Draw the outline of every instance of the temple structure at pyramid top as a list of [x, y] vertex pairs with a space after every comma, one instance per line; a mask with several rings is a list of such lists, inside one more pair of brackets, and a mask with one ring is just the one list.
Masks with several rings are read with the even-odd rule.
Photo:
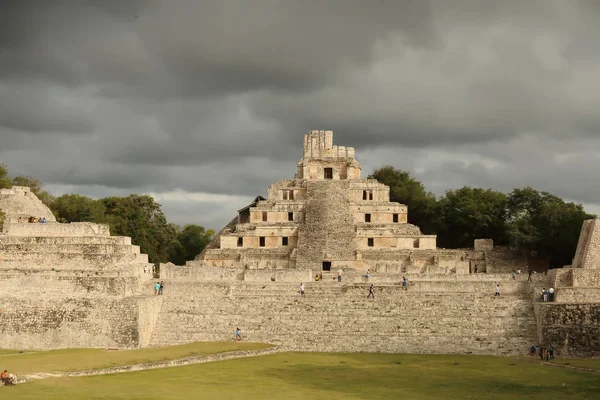
[[[249, 268], [308, 268], [312, 269], [351, 268], [362, 270], [377, 267], [381, 270], [386, 264], [391, 269], [407, 264], [439, 264], [439, 258], [430, 253], [436, 250], [436, 235], [423, 235], [418, 227], [407, 223], [407, 206], [390, 201], [389, 187], [372, 179], [361, 179], [361, 167], [355, 156], [354, 148], [334, 145], [332, 131], [313, 130], [304, 136], [304, 150], [294, 179], [278, 181], [269, 188], [267, 199], [259, 196], [248, 206], [238, 211], [238, 216], [219, 233], [216, 239], [197, 259], [209, 266], [243, 266]], [[429, 250], [428, 254], [415, 257], [415, 253]], [[457, 268], [454, 262], [444, 268]], [[468, 261], [460, 265], [468, 270]]]
[[354, 148], [342, 146], [333, 145], [333, 131], [320, 131], [314, 130], [304, 136], [304, 155], [298, 164], [298, 172], [296, 176], [297, 179], [317, 180], [319, 179], [348, 180], [356, 180], [360, 179], [361, 170], [360, 165], [355, 159], [355, 155]]

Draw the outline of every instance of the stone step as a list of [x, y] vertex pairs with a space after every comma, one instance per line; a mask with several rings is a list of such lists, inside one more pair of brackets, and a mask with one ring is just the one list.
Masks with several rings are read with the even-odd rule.
[[[412, 281], [407, 289], [409, 292], [414, 291], [447, 292], [451, 293], [464, 292], [488, 292], [494, 295], [496, 286], [494, 282], [468, 281], [463, 282], [439, 281], [430, 280], [428, 281]], [[202, 288], [211, 288], [217, 286], [227, 286], [235, 289], [244, 288], [259, 288], [263, 289], [274, 288], [280, 290], [300, 291], [300, 285], [287, 282], [240, 282], [236, 283], [222, 282], [194, 282], [163, 279], [165, 283], [172, 287], [177, 287], [185, 290], [187, 289], [198, 290]], [[305, 291], [317, 290], [321, 288], [343, 288], [343, 290], [359, 290], [368, 291], [370, 284], [366, 283], [311, 282], [304, 283]], [[500, 285], [500, 293], [508, 293], [517, 292], [530, 293], [533, 286], [524, 282], [510, 281]], [[387, 290], [391, 288], [394, 290], [402, 290], [406, 289], [400, 283], [384, 283], [373, 286], [376, 291]]]
[[103, 244], [126, 245], [131, 245], [131, 237], [111, 236], [12, 236], [0, 234], [0, 245], [5, 244]]
[[[506, 336], [509, 331], [513, 334], [519, 334], [533, 332], [535, 327], [535, 323], [517, 319], [513, 322], [523, 323], [516, 328], [513, 323], [485, 325], [485, 320], [480, 324], [458, 324], [453, 326], [439, 325], [434, 325], [434, 321], [425, 322], [416, 318], [399, 321], [388, 321], [388, 326], [377, 326], [377, 334], [387, 333], [412, 335], [416, 333], [423, 334], [439, 334], [465, 336], [490, 335], [491, 329], [495, 335]], [[269, 320], [244, 320], [242, 316], [236, 315], [227, 321], [222, 321], [225, 329], [230, 330], [228, 321], [235, 321], [236, 325], [243, 325], [246, 331], [260, 332], [264, 331], [275, 332], [292, 330], [296, 334], [304, 333], [319, 334], [330, 332], [334, 333], [343, 330], [347, 332], [359, 332], [372, 321], [362, 320], [354, 320], [345, 318], [335, 322], [317, 325], [318, 319], [294, 320], [277, 320], [277, 325]], [[194, 320], [195, 324], [186, 328], [178, 329], [175, 335], [183, 335], [196, 332], [206, 332], [220, 331], [217, 324], [208, 320], [201, 322]], [[180, 320], [169, 319], [156, 328], [155, 334], [168, 335], [173, 329], [172, 323]], [[469, 329], [468, 333], [463, 332], [462, 328]], [[285, 322], [285, 329], [280, 328]], [[347, 326], [350, 321], [353, 326]], [[307, 327], [308, 323], [315, 324]], [[383, 319], [375, 322], [384, 322]], [[417, 321], [420, 325], [412, 323]]]
[[[366, 326], [360, 330], [350, 331], [344, 329], [333, 332], [309, 332], [305, 334], [297, 334], [293, 331], [284, 334], [265, 330], [255, 331], [242, 328], [242, 334], [245, 340], [283, 344], [288, 350], [309, 351], [328, 351], [332, 352], [355, 351], [364, 347], [367, 341], [369, 351], [409, 353], [452, 353], [497, 354], [508, 355], [524, 353], [531, 344], [535, 343], [534, 336], [531, 332], [525, 332], [521, 335], [513, 336], [490, 335], [488, 331], [480, 335], [467, 335], [449, 336], [444, 332], [424, 335], [416, 333], [405, 335], [386, 332], [379, 332], [375, 329]], [[152, 345], [172, 345], [204, 340], [231, 340], [236, 325], [229, 325], [221, 332], [199, 332], [185, 336], [171, 337], [163, 336], [154, 338]], [[515, 333], [507, 332], [512, 335]]]
[[[210, 290], [203, 288], [196, 288], [196, 290], [190, 290], [180, 291], [179, 288], [173, 286], [165, 283], [164, 295], [173, 298], [179, 298], [184, 301], [190, 298], [209, 296], [230, 297], [242, 298], [261, 297], [270, 298], [277, 297], [288, 300], [301, 299], [315, 299], [335, 297], [355, 298], [357, 299], [366, 298], [368, 294], [368, 290], [345, 291], [342, 289], [321, 289], [314, 291], [305, 291], [305, 296], [301, 297], [298, 290], [290, 289], [253, 289], [225, 288]], [[524, 300], [531, 301], [532, 294], [528, 293], [512, 293], [506, 294], [498, 298], [494, 297], [493, 293], [485, 292], [443, 293], [424, 291], [406, 291], [399, 289], [379, 292], [375, 291], [375, 299], [384, 298], [402, 298], [411, 301], [410, 299], [452, 299], [459, 296], [464, 300], [493, 299], [497, 301], [512, 300]], [[152, 294], [153, 286], [149, 283], [145, 290], [147, 294]]]
[[6, 244], [0, 243], [0, 254], [7, 253], [18, 253], [22, 252], [43, 253], [63, 253], [67, 254], [76, 253], [96, 253], [100, 254], [109, 253], [129, 253], [140, 254], [140, 247], [134, 245], [112, 244], [75, 244], [71, 243], [67, 244], [24, 243], [22, 244], [14, 243]]
[[65, 263], [91, 263], [100, 266], [122, 264], [137, 263], [148, 264], [148, 257], [146, 254], [124, 253], [61, 253], [55, 252], [51, 253], [39, 252], [13, 252], [11, 253], [0, 253], [0, 261], [7, 262], [32, 264], [33, 263], [48, 266], [54, 265], [57, 267], [63, 267]]

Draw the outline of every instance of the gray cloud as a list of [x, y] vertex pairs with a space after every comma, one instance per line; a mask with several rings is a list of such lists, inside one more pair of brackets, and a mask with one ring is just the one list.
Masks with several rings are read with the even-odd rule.
[[14, 174], [37, 175], [54, 193], [77, 192], [100, 198], [112, 193], [149, 192], [165, 197], [164, 208], [171, 218], [182, 223], [188, 219], [215, 228], [227, 222], [236, 209], [278, 179], [292, 178], [302, 151], [302, 135], [310, 129], [333, 129], [336, 143], [355, 147], [365, 175], [385, 163], [409, 170], [437, 194], [464, 184], [505, 190], [530, 185], [597, 208], [600, 194], [593, 180], [600, 161], [600, 79], [598, 2], [528, 1], [379, 1], [372, 3], [356, 0], [305, 2], [269, 0], [253, 1], [65, 1], [17, 0], [5, 2], [0, 18], [0, 158]]

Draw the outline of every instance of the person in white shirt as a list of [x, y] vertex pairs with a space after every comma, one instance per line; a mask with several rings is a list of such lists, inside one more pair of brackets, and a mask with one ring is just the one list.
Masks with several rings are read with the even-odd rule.
[[495, 295], [495, 297], [500, 297], [500, 288], [499, 284], [496, 284]]
[[300, 294], [303, 298], [305, 295], [305, 288], [303, 283], [301, 283], [300, 288]]

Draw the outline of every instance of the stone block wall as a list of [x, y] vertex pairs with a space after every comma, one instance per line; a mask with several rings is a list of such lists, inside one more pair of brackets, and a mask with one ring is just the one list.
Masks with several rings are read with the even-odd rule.
[[244, 282], [271, 282], [271, 278], [274, 278], [276, 282], [308, 282], [314, 280], [314, 275], [312, 270], [306, 269], [287, 269], [271, 270], [249, 269], [244, 271]]
[[86, 298], [67, 297], [57, 298], [45, 298], [41, 296], [35, 298], [2, 296], [0, 300], [0, 336], [2, 340], [2, 347], [12, 349], [44, 349], [86, 347], [113, 347], [130, 348], [137, 347], [138, 337], [137, 314], [137, 302], [132, 298], [120, 299], [102, 297]]
[[600, 304], [600, 287], [560, 287], [555, 290], [555, 302], [560, 303], [596, 303]]
[[576, 287], [600, 287], [600, 269], [581, 269], [575, 268], [571, 269], [572, 275], [572, 285]]
[[213, 267], [215, 266], [206, 267], [200, 262], [189, 262], [184, 266], [178, 266], [171, 263], [160, 263], [160, 278], [171, 280], [182, 280], [204, 282], [231, 282], [243, 280], [244, 272], [244, 267], [238, 267], [234, 268], [228, 267]]
[[6, 215], [6, 223], [17, 222], [21, 218], [27, 218], [31, 217], [40, 218], [46, 218], [47, 222], [52, 222], [56, 221], [50, 209], [39, 200], [29, 187], [18, 186], [14, 186], [10, 189], [0, 189], [0, 210], [4, 211]]
[[572, 266], [574, 268], [600, 268], [600, 219], [584, 220]]
[[60, 297], [66, 295], [81, 297], [111, 297], [130, 296], [138, 293], [144, 281], [135, 277], [118, 277], [96, 276], [85, 273], [74, 274], [48, 273], [44, 271], [37, 273], [31, 270], [27, 271], [0, 270], [0, 293], [10, 294], [18, 292], [20, 296], [26, 297], [31, 299]]
[[205, 266], [197, 262], [188, 262], [187, 266], [177, 266], [171, 263], [163, 264], [160, 265], [160, 279], [175, 280], [177, 281], [184, 280], [200, 282], [227, 282], [229, 283], [237, 281], [260, 282], [271, 282], [273, 277], [278, 282], [306, 282], [314, 280], [314, 275], [312, 270], [304, 269], [253, 269]]
[[108, 225], [83, 222], [66, 224], [50, 222], [44, 224], [40, 223], [18, 223], [14, 222], [4, 224], [3, 232], [9, 235], [20, 236], [101, 236], [110, 236], [109, 227]]
[[353, 218], [350, 212], [349, 185], [348, 181], [307, 181], [308, 193], [306, 203], [305, 223], [299, 227], [298, 253], [296, 264], [298, 268], [307, 269], [322, 269], [322, 261], [330, 261], [333, 269], [340, 263], [345, 264], [355, 262], [355, 236]]
[[[306, 297], [302, 298], [298, 295], [298, 283], [261, 283], [241, 282], [232, 285], [188, 282], [172, 283], [164, 296], [162, 309], [151, 341], [152, 345], [170, 345], [202, 340], [231, 340], [235, 328], [239, 325], [245, 338], [250, 341], [264, 341], [283, 345], [287, 350], [308, 351], [347, 351], [427, 353], [500, 354], [523, 354], [535, 339], [536, 327], [530, 297], [524, 298], [520, 284], [506, 281], [504, 296], [500, 299], [493, 298], [493, 282], [474, 282], [466, 286], [432, 282], [416, 282], [407, 291], [396, 285], [376, 285], [374, 300], [366, 298], [369, 284], [355, 285], [343, 285], [327, 282], [306, 282]], [[455, 289], [461, 289], [460, 295], [455, 294]], [[478, 285], [487, 286], [485, 292]]]
[[528, 269], [528, 264], [527, 257], [523, 254], [521, 254], [506, 247], [501, 247], [499, 246], [484, 252], [485, 265], [485, 271], [489, 273], [511, 273], [513, 269], [514, 271], [520, 270], [524, 273], [526, 273]]
[[137, 323], [138, 331], [137, 343], [135, 343], [136, 347], [149, 347], [152, 335], [155, 329], [159, 314], [162, 308], [162, 304], [163, 296], [153, 296], [151, 297], [142, 297], [137, 300], [138, 324]]
[[552, 344], [556, 347], [561, 349], [563, 355], [574, 357], [585, 357], [600, 356], [600, 303], [592, 304], [570, 304], [544, 303], [539, 306], [539, 317], [543, 340], [546, 345]]
[[494, 244], [492, 239], [475, 239], [474, 242], [474, 251], [490, 251], [494, 249]]

